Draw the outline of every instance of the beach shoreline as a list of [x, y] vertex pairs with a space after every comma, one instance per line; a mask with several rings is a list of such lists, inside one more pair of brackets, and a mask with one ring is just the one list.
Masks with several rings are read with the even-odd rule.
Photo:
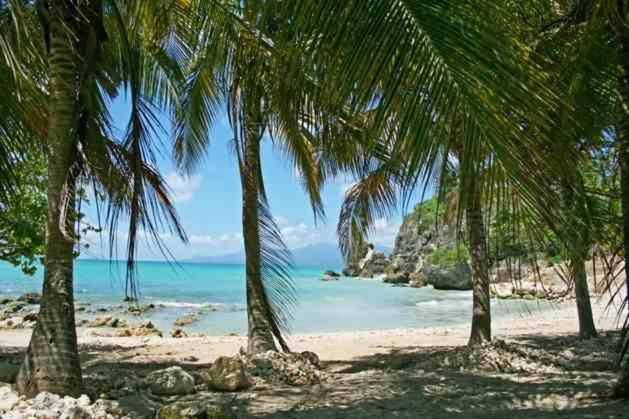
[[[366, 331], [312, 333], [294, 334], [287, 337], [292, 351], [310, 351], [317, 353], [322, 360], [349, 360], [394, 350], [412, 347], [435, 346], [461, 346], [467, 343], [469, 332], [469, 322], [461, 318], [461, 323], [454, 326], [382, 329]], [[242, 347], [246, 347], [246, 337], [229, 335], [219, 336], [196, 336], [180, 338], [149, 336], [114, 337], [105, 335], [113, 330], [106, 328], [98, 329], [81, 327], [76, 329], [80, 345], [85, 347], [114, 346], [139, 349], [136, 353], [137, 362], [146, 362], [157, 359], [198, 359], [197, 363], [209, 363], [221, 356], [230, 356], [236, 354]], [[578, 326], [575, 301], [566, 301], [553, 308], [527, 314], [514, 314], [495, 318], [492, 323], [493, 333], [496, 338], [502, 339], [531, 334], [542, 336], [577, 334]], [[15, 350], [27, 347], [31, 332], [30, 328], [9, 330], [0, 330], [0, 348], [11, 348]], [[617, 328], [616, 313], [611, 309], [606, 311], [606, 302], [592, 299], [594, 317], [598, 330], [613, 330]]]

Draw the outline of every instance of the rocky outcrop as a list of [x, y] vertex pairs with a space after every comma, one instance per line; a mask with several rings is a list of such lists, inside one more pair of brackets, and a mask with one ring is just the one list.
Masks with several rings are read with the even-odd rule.
[[246, 371], [245, 364], [241, 359], [237, 358], [223, 357], [219, 357], [212, 365], [210, 369], [202, 374], [203, 379], [210, 389], [221, 391], [233, 392], [245, 389], [252, 385]]
[[472, 280], [471, 282], [472, 273], [469, 265], [466, 261], [452, 266], [426, 265], [423, 269], [423, 273], [426, 277], [426, 283], [431, 284], [436, 290], [468, 290], [472, 289]]
[[249, 375], [251, 376], [254, 382], [259, 381], [269, 383], [281, 383], [296, 386], [311, 385], [320, 384], [323, 375], [319, 369], [319, 359], [317, 355], [311, 352], [295, 353], [281, 353], [273, 351], [269, 351], [253, 355], [242, 354], [241, 358]]
[[64, 397], [44, 392], [38, 394], [34, 399], [26, 399], [18, 395], [6, 386], [0, 389], [0, 416], [4, 419], [45, 418], [74, 419], [87, 419], [91, 418], [108, 419], [122, 418], [123, 414], [117, 402], [113, 401], [99, 399], [92, 404], [88, 396], [83, 395], [78, 398]]
[[389, 264], [385, 267], [386, 273], [384, 282], [398, 285], [403, 284], [419, 288], [428, 285], [433, 285], [435, 289], [446, 290], [470, 290], [472, 286], [470, 266], [464, 254], [458, 255], [458, 245], [455, 227], [443, 225], [438, 226], [433, 222], [427, 222], [420, 217], [420, 213], [417, 209], [412, 213], [406, 216], [396, 238], [394, 248], [389, 260]]
[[368, 244], [365, 248], [361, 259], [356, 263], [349, 264], [343, 271], [343, 275], [353, 277], [372, 278], [375, 276], [384, 274], [387, 267], [390, 263], [389, 258], [384, 253], [376, 251], [374, 245]]
[[157, 419], [234, 419], [236, 417], [229, 407], [217, 405], [208, 405], [207, 403], [199, 402], [178, 402], [162, 407], [158, 412]]
[[195, 389], [194, 386], [195, 382], [193, 376], [185, 371], [181, 367], [175, 366], [162, 370], [154, 371], [146, 377], [146, 382], [153, 394], [161, 396], [184, 395], [193, 393]]

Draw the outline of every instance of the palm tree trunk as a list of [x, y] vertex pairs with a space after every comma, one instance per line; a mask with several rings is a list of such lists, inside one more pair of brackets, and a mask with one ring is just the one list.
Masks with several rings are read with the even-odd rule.
[[243, 232], [246, 261], [246, 288], [248, 319], [248, 353], [252, 354], [269, 351], [277, 351], [268, 319], [268, 314], [265, 309], [261, 267], [261, 249], [259, 220], [260, 180], [261, 171], [260, 164], [260, 150], [261, 134], [259, 129], [254, 122], [256, 118], [250, 117], [245, 123], [245, 133], [243, 158], [241, 164], [241, 176], [243, 192], [242, 214], [243, 218]]
[[476, 180], [472, 178], [468, 185], [469, 193], [466, 205], [466, 220], [469, 238], [470, 253], [472, 269], [473, 295], [473, 312], [471, 333], [468, 345], [472, 346], [491, 341], [490, 283], [487, 245], [483, 217], [480, 191]]
[[48, 184], [47, 241], [42, 299], [38, 320], [17, 379], [18, 392], [31, 396], [44, 391], [64, 395], [78, 396], [83, 392], [83, 386], [75, 325], [73, 291], [73, 252], [72, 225], [68, 216], [74, 204], [74, 183], [71, 179], [71, 169], [75, 147], [72, 137], [77, 89], [77, 60], [73, 46], [76, 42], [69, 33], [66, 22], [71, 21], [73, 5], [56, 5], [51, 15], [49, 67], [50, 71], [50, 102], [48, 142]]
[[575, 292], [579, 325], [579, 337], [586, 339], [593, 338], [598, 335], [594, 323], [589, 291], [585, 263], [585, 259], [577, 255], [572, 255], [571, 260], [571, 264], [574, 270], [575, 279]]
[[[621, 193], [621, 202], [623, 218], [624, 267], [625, 273], [626, 298], [629, 298], [629, 30], [624, 20], [615, 24], [614, 27], [616, 38], [619, 68], [619, 74], [618, 87], [622, 103], [622, 110], [620, 119], [618, 125], [616, 142], [619, 156]], [[629, 365], [621, 371], [621, 375], [616, 390], [617, 395], [623, 397], [629, 397]]]

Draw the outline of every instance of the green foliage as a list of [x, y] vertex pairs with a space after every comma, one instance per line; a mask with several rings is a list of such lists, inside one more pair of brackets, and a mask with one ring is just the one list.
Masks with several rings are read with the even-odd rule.
[[443, 215], [444, 209], [444, 205], [439, 203], [436, 197], [416, 205], [411, 215], [416, 222], [419, 231], [423, 231], [432, 227], [436, 224]]
[[37, 261], [43, 256], [45, 247], [45, 233], [47, 204], [46, 191], [46, 165], [40, 154], [32, 153], [28, 160], [22, 161], [15, 165], [14, 173], [17, 183], [15, 187], [3, 202], [0, 202], [0, 259], [20, 267], [25, 274], [31, 275], [35, 273]]
[[469, 258], [469, 253], [465, 245], [461, 243], [454, 247], [440, 247], [430, 254], [427, 258], [427, 262], [433, 265], [444, 267], [453, 267], [460, 263], [467, 261]]

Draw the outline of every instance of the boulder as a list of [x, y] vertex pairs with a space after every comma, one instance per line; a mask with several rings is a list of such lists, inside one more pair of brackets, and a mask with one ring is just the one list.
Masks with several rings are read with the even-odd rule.
[[12, 299], [10, 298], [0, 298], [0, 305], [4, 305], [9, 303], [15, 300]]
[[331, 270], [328, 270], [324, 272], [324, 276], [334, 277], [337, 278], [341, 276], [340, 274], [336, 272]]
[[203, 374], [203, 380], [207, 383], [209, 388], [216, 390], [232, 392], [249, 388], [251, 384], [246, 372], [245, 365], [240, 358], [223, 357], [219, 357], [207, 372]]
[[150, 374], [146, 377], [146, 382], [153, 394], [162, 396], [183, 395], [194, 393], [194, 379], [192, 375], [188, 373], [180, 367], [175, 366], [166, 369], [155, 371]]
[[163, 336], [162, 332], [158, 329], [149, 321], [149, 322], [144, 323], [137, 327], [130, 328], [126, 328], [116, 333], [115, 336], [120, 337], [131, 337], [136, 336], [143, 337], [154, 336], [161, 337]]
[[171, 337], [176, 338], [183, 338], [188, 337], [187, 333], [183, 330], [178, 328], [171, 330]]
[[117, 328], [124, 328], [128, 327], [128, 323], [126, 320], [112, 317], [110, 316], [103, 317], [99, 317], [92, 321], [88, 323], [87, 327], [94, 328], [104, 327]]
[[411, 273], [409, 276], [409, 286], [415, 288], [420, 288], [426, 286], [426, 281], [424, 275], [420, 272], [414, 272], [416, 273]]
[[281, 353], [273, 351], [269, 351], [253, 355], [242, 355], [248, 373], [256, 379], [269, 383], [280, 383], [296, 386], [320, 384], [321, 380], [321, 373], [318, 367], [318, 355], [309, 352], [299, 353]]
[[157, 414], [157, 419], [234, 419], [236, 418], [232, 411], [227, 407], [223, 406], [209, 405], [203, 403], [189, 402], [177, 402], [160, 408]]
[[40, 304], [41, 300], [41, 295], [37, 293], [27, 293], [22, 295], [16, 300], [30, 304], [36, 305]]
[[12, 390], [10, 386], [2, 386], [0, 389], [0, 413], [6, 412], [10, 410], [19, 402], [20, 398], [18, 394]]
[[410, 281], [410, 275], [404, 272], [399, 272], [397, 273], [391, 273], [387, 274], [383, 280], [384, 283], [393, 284], [408, 284]]
[[189, 325], [199, 320], [199, 313], [190, 313], [176, 319], [173, 324], [180, 327]]
[[469, 264], [465, 263], [459, 263], [451, 267], [441, 267], [433, 266], [425, 270], [426, 282], [438, 290], [472, 290], [472, 273]]
[[29, 322], [35, 322], [38, 320], [39, 314], [36, 312], [30, 312], [23, 317], [23, 320]]
[[349, 277], [356, 277], [358, 276], [360, 272], [359, 268], [355, 265], [351, 265], [346, 267], [342, 270], [342, 275]]
[[143, 314], [156, 308], [157, 307], [153, 304], [150, 304], [146, 305], [142, 305], [144, 306], [138, 305], [133, 305], [129, 307], [128, 307], [127, 311], [131, 314], [136, 315], [143, 315]]

